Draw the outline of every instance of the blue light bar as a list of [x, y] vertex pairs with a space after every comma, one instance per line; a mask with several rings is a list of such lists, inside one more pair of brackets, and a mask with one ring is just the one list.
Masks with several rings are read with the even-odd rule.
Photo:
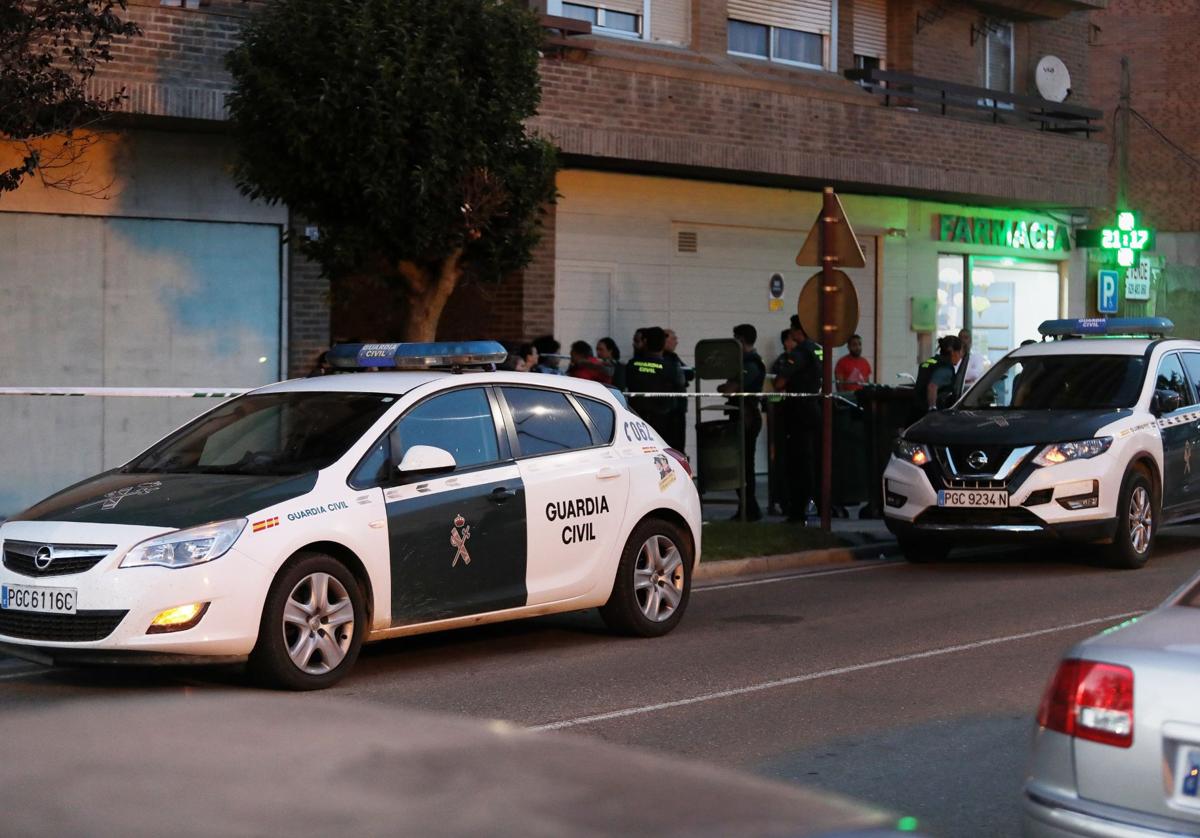
[[1046, 337], [1104, 336], [1143, 336], [1160, 337], [1170, 334], [1174, 329], [1174, 324], [1170, 319], [1163, 317], [1139, 317], [1135, 318], [1093, 318], [1046, 320], [1039, 327], [1039, 332]]
[[455, 342], [350, 344], [339, 344], [329, 350], [326, 357], [332, 366], [339, 369], [384, 368], [402, 370], [488, 366], [501, 363], [507, 358], [507, 352], [502, 345], [494, 341], [459, 341]]

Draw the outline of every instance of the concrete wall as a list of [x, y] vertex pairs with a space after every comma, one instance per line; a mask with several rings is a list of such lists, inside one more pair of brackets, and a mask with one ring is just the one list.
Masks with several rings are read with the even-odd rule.
[[[0, 353], [5, 359], [0, 386], [255, 386], [278, 380], [285, 364], [282, 322], [284, 255], [280, 240], [284, 211], [251, 203], [240, 196], [226, 173], [229, 147], [221, 136], [134, 131], [109, 137], [86, 158], [95, 184], [105, 186], [102, 199], [46, 189], [32, 181], [0, 200]], [[0, 517], [56, 489], [125, 460], [211, 403], [190, 400], [0, 397]]]

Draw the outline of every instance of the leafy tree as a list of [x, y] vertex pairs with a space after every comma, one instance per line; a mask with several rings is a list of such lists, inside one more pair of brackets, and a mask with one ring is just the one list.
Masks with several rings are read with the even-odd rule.
[[79, 173], [75, 165], [96, 137], [87, 131], [125, 98], [124, 90], [107, 99], [90, 94], [87, 86], [100, 64], [112, 61], [111, 48], [114, 41], [141, 33], [137, 24], [121, 19], [127, 0], [0, 0], [0, 146], [20, 160], [20, 165], [0, 169], [0, 193], [16, 189], [24, 178], [37, 173], [46, 185], [71, 189], [79, 184]]
[[538, 64], [542, 32], [534, 14], [518, 0], [273, 0], [247, 24], [241, 44], [226, 59], [235, 81], [229, 107], [239, 151], [235, 171], [239, 186], [249, 197], [283, 203], [320, 228], [319, 238], [299, 245], [331, 278], [380, 277], [399, 285], [405, 311], [397, 312], [402, 340], [433, 340], [446, 301], [463, 276], [490, 280], [527, 263], [538, 237], [540, 208], [554, 197], [555, 152], [550, 143], [528, 136], [524, 124], [540, 103]]

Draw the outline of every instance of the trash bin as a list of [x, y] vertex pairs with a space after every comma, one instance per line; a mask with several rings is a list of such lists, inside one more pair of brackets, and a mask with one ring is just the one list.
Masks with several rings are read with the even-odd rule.
[[[857, 405], [836, 399], [833, 405], [833, 447], [832, 458], [833, 466], [832, 505], [842, 507], [861, 504], [869, 501], [869, 485], [873, 477], [867, 437], [867, 426], [864, 410]], [[855, 394], [840, 394], [853, 400]]]
[[741, 423], [736, 420], [716, 420], [697, 423], [697, 477], [698, 489], [701, 495], [714, 491], [738, 490], [742, 488], [742, 450]]
[[868, 385], [857, 392], [857, 400], [864, 412], [864, 426], [868, 467], [867, 504], [859, 517], [882, 517], [883, 507], [882, 476], [890, 457], [894, 441], [900, 432], [906, 427], [913, 400], [913, 387], [895, 387]]

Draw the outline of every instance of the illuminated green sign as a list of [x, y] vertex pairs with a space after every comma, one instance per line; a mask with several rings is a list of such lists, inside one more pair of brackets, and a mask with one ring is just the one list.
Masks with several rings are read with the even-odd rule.
[[1070, 240], [1068, 230], [1065, 225], [1047, 221], [1024, 219], [1007, 219], [943, 214], [939, 218], [938, 241], [977, 245], [987, 245], [1042, 252], [1065, 251], [1070, 250]]
[[1116, 253], [1117, 262], [1120, 267], [1131, 267], [1139, 262], [1138, 256], [1142, 251], [1155, 249], [1155, 231], [1143, 227], [1136, 212], [1122, 211], [1117, 214], [1117, 224], [1115, 228], [1090, 229], [1079, 230], [1076, 236], [1078, 245], [1082, 247], [1094, 247]]

